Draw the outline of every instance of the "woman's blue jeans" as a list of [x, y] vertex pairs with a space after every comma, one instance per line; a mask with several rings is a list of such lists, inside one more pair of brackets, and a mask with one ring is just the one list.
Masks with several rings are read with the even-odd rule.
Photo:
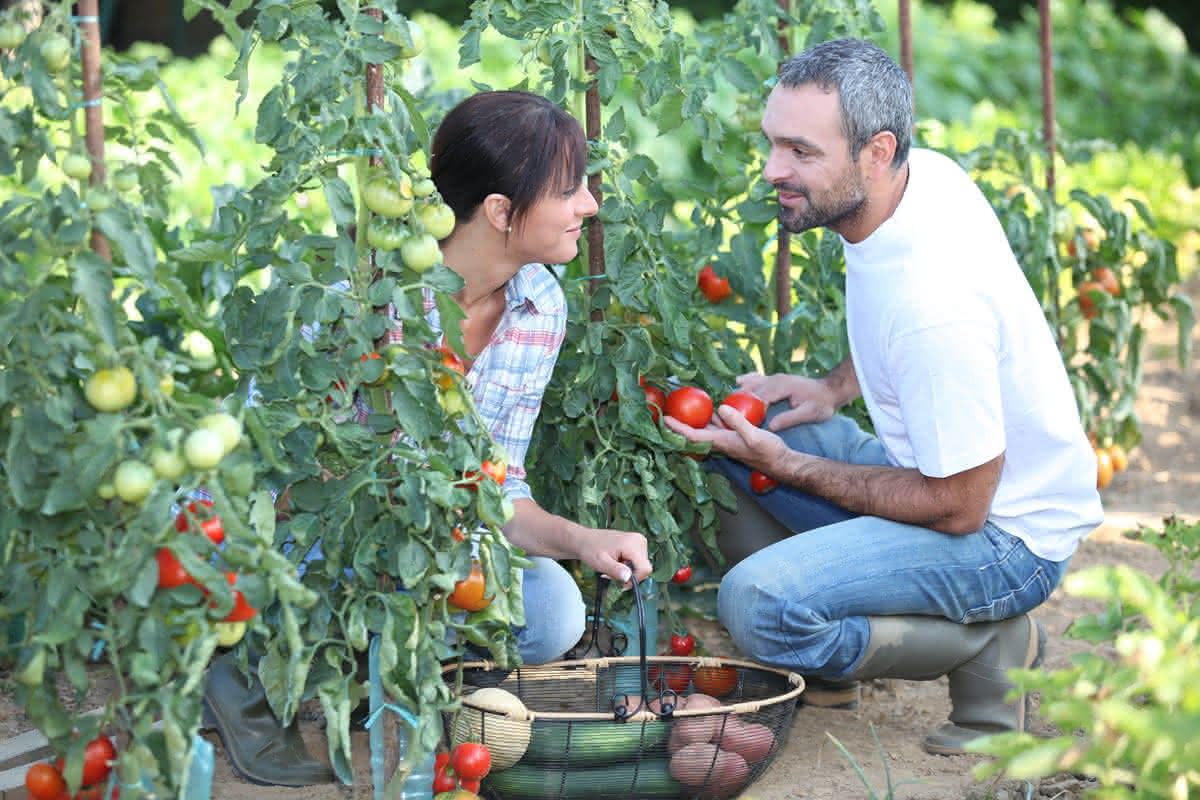
[[[833, 680], [850, 674], [861, 660], [869, 641], [869, 615], [934, 615], [962, 623], [993, 621], [1020, 615], [1044, 602], [1065, 572], [1069, 559], [1057, 563], [1034, 556], [1023, 542], [990, 523], [972, 534], [953, 535], [877, 517], [856, 515], [804, 492], [782, 485], [770, 493], [751, 497], [794, 534], [743, 559], [724, 576], [718, 594], [719, 617], [740, 650], [755, 661]], [[889, 465], [881, 443], [848, 418], [837, 416], [825, 422], [794, 426], [779, 433], [792, 449], [853, 464]], [[730, 458], [709, 458], [710, 467], [748, 490], [750, 469]], [[770, 409], [769, 417], [788, 407], [778, 403]]]

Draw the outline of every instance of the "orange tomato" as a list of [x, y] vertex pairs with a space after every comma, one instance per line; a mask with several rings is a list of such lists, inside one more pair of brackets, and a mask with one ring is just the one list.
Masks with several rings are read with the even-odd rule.
[[1106, 487], [1111, 483], [1114, 473], [1114, 465], [1111, 457], [1109, 453], [1106, 449], [1101, 448], [1096, 450], [1097, 468], [1097, 488], [1102, 489]]
[[1096, 268], [1093, 272], [1094, 279], [1101, 287], [1105, 291], [1114, 297], [1119, 295], [1121, 290], [1121, 285], [1119, 279], [1113, 269], [1106, 266]]
[[[1085, 252], [1093, 252], [1097, 250], [1099, 246], [1099, 236], [1094, 230], [1088, 229], [1084, 229], [1081, 235], [1084, 242], [1084, 246]], [[1077, 256], [1077, 249], [1074, 236], [1067, 242], [1067, 251], [1069, 256], [1073, 258]]]
[[1104, 287], [1098, 282], [1089, 280], [1079, 284], [1077, 288], [1079, 304], [1086, 319], [1090, 319], [1096, 316], [1097, 312], [1097, 299], [1095, 295], [1105, 291]]
[[468, 577], [456, 583], [453, 591], [447, 601], [455, 607], [469, 611], [479, 611], [490, 605], [492, 598], [485, 596], [486, 580], [481, 567], [477, 561], [472, 566]]
[[67, 785], [60, 772], [54, 765], [47, 763], [36, 763], [29, 768], [25, 777], [25, 787], [30, 797], [36, 800], [56, 800], [60, 797], [67, 796]]
[[1118, 444], [1113, 444], [1108, 449], [1108, 453], [1112, 462], [1114, 471], [1119, 472], [1125, 470], [1128, 465], [1128, 455], [1122, 446]]

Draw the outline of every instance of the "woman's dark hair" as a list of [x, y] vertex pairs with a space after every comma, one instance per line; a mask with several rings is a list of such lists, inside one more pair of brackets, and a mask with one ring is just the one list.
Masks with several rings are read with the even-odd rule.
[[444, 118], [433, 138], [430, 162], [431, 177], [444, 201], [450, 206], [458, 220], [468, 220], [488, 194], [499, 193], [510, 199], [509, 224], [518, 228], [530, 207], [544, 195], [575, 190], [581, 185], [586, 169], [587, 149], [585, 136], [577, 120], [542, 96], [520, 91], [495, 91], [476, 94], [460, 102]]

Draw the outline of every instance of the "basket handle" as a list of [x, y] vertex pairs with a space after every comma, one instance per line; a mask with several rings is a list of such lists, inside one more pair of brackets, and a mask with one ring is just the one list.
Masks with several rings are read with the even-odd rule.
[[[618, 719], [623, 721], [641, 712], [645, 711], [661, 718], [671, 716], [678, 705], [678, 694], [668, 686], [664, 689], [660, 684], [658, 691], [659, 710], [655, 710], [650, 705], [647, 666], [647, 640], [644, 603], [639, 584], [631, 562], [624, 562], [630, 568], [629, 572], [638, 613], [639, 657], [639, 673], [641, 694], [639, 706], [631, 711], [628, 706], [628, 695], [615, 695], [612, 701], [613, 710]], [[602, 583], [597, 579], [596, 604], [597, 620], [602, 592]], [[625, 697], [625, 703], [620, 699]], [[607, 576], [600, 576], [607, 580]]]

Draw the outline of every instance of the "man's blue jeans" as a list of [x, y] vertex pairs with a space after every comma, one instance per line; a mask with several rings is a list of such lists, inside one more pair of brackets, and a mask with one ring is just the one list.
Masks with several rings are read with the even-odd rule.
[[[755, 661], [833, 680], [850, 674], [864, 655], [870, 636], [868, 615], [936, 615], [961, 623], [1002, 620], [1025, 612], [1044, 602], [1065, 572], [1069, 559], [1057, 563], [1034, 556], [1023, 542], [990, 523], [972, 534], [954, 535], [871, 516], [859, 516], [793, 488], [782, 486], [754, 500], [795, 534], [746, 557], [728, 572], [719, 586], [719, 616], [741, 652]], [[848, 418], [837, 416], [825, 422], [794, 426], [779, 433], [792, 449], [844, 462], [871, 465], [888, 465], [881, 443]], [[750, 469], [729, 458], [710, 458], [711, 468], [747, 489]], [[788, 407], [784, 403], [771, 407], [768, 418]]]

